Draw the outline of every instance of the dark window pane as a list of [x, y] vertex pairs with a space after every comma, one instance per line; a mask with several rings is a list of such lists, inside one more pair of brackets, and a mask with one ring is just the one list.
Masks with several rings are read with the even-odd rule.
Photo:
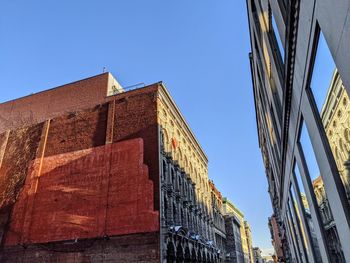
[[[292, 244], [293, 242], [293, 247], [296, 255], [297, 253], [299, 256], [299, 252], [295, 235], [293, 224], [290, 217], [289, 209], [287, 209], [287, 216], [289, 231], [291, 238]], [[294, 262], [299, 262], [298, 258], [294, 258], [293, 261]]]
[[307, 242], [307, 239], [306, 234], [307, 236], [307, 231], [301, 219], [300, 210], [298, 204], [296, 200], [296, 195], [293, 187], [292, 186], [290, 190], [291, 202], [292, 204], [289, 205], [293, 206], [295, 214], [294, 216], [300, 228], [300, 233], [307, 256], [310, 258], [310, 253], [311, 255], [310, 249]]
[[[304, 232], [308, 234], [307, 229], [308, 228], [310, 234], [310, 238], [312, 245], [314, 249], [315, 258], [316, 262], [322, 262], [317, 239], [314, 226], [311, 216], [309, 205], [309, 202], [306, 196], [305, 191], [304, 185], [302, 181], [300, 171], [297, 164], [295, 164], [294, 171], [294, 173], [296, 181], [297, 186], [300, 192], [299, 194], [301, 202], [302, 209], [304, 210], [304, 215], [307, 226], [303, 226]], [[294, 188], [292, 188], [292, 192], [294, 200], [296, 200], [296, 196], [297, 194], [294, 190]], [[298, 215], [299, 213], [299, 208], [295, 208], [298, 209]]]
[[294, 200], [290, 194], [289, 202], [288, 203], [292, 221], [295, 233], [296, 233], [296, 240], [298, 247], [300, 257], [302, 262], [307, 262], [307, 259], [305, 258], [304, 249], [303, 240], [303, 236], [299, 236], [303, 234], [298, 232], [298, 227], [300, 224], [300, 222], [298, 222], [297, 216], [295, 213], [294, 207], [295, 205], [295, 198]]

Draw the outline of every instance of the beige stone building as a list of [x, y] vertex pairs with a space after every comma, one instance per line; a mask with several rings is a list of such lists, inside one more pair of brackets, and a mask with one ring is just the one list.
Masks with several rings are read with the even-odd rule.
[[252, 235], [249, 223], [246, 221], [244, 221], [244, 226], [247, 239], [248, 253], [250, 262], [252, 263], [254, 262], [253, 247], [252, 239]]
[[207, 214], [212, 216], [211, 206], [211, 192], [208, 179], [208, 159], [195, 136], [173, 100], [168, 92], [164, 88], [164, 92], [160, 93], [158, 99], [158, 122], [163, 130], [165, 152], [170, 153], [175, 161], [177, 161], [180, 167], [184, 169], [186, 173], [190, 175], [191, 179], [196, 185], [196, 196], [198, 201], [202, 204], [202, 208], [206, 210]]

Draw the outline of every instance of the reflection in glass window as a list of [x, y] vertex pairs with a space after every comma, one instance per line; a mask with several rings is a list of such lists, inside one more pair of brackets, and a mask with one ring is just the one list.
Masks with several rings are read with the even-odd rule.
[[[300, 256], [302, 262], [307, 262], [307, 260], [305, 257], [304, 253], [304, 249], [303, 242], [305, 242], [305, 239], [303, 235], [302, 237], [304, 240], [304, 241], [301, 240], [300, 233], [298, 233], [298, 226], [300, 226], [300, 221], [298, 223], [297, 216], [296, 214], [295, 216], [294, 204], [295, 206], [295, 199], [289, 198], [288, 205], [289, 205], [289, 209], [291, 216], [293, 227], [296, 234], [296, 239]], [[290, 197], [292, 197], [291, 194]], [[302, 235], [304, 234], [303, 232]], [[298, 219], [300, 220], [300, 218]]]
[[299, 189], [300, 193], [300, 198], [301, 196], [302, 203], [305, 213], [310, 214], [309, 204], [307, 199], [306, 197], [304, 185], [302, 181], [299, 169], [297, 164], [295, 164], [294, 168], [294, 172]]
[[315, 62], [311, 83], [311, 89], [325, 130], [326, 136], [328, 141], [344, 187], [348, 199], [350, 202], [350, 177], [349, 173], [350, 163], [350, 108], [349, 97], [338, 72], [324, 37], [321, 32], [319, 39], [318, 47]]
[[[302, 209], [304, 210], [304, 213], [305, 221], [309, 230], [311, 242], [314, 249], [315, 257], [316, 262], [322, 262], [317, 239], [314, 226], [311, 216], [311, 215], [309, 207], [309, 203], [306, 196], [305, 191], [304, 185], [302, 181], [299, 169], [297, 164], [295, 164], [294, 169], [294, 173], [296, 185], [298, 186], [300, 197]], [[292, 189], [292, 194], [295, 201], [296, 199], [296, 191], [295, 193], [293, 186]], [[304, 227], [304, 230], [306, 234], [307, 232], [306, 227]], [[298, 209], [296, 206], [296, 210]]]
[[310, 249], [307, 242], [306, 235], [307, 232], [305, 227], [301, 219], [300, 211], [298, 204], [296, 200], [296, 195], [293, 187], [291, 185], [290, 189], [291, 205], [290, 203], [291, 209], [291, 210], [294, 208], [295, 218], [300, 228], [300, 234], [303, 241], [303, 245], [304, 245], [307, 256], [310, 257]]
[[[299, 250], [298, 248], [296, 239], [295, 234], [294, 228], [290, 217], [289, 209], [287, 209], [287, 217], [289, 229], [289, 231], [293, 245], [293, 246], [295, 253], [295, 254], [299, 255]], [[293, 262], [297, 260], [295, 258]]]
[[327, 240], [327, 244], [331, 258], [337, 260], [334, 262], [345, 262], [335, 223], [334, 222], [333, 217], [325, 190], [323, 181], [316, 159], [310, 139], [310, 137], [307, 128], [303, 122], [300, 138], [300, 141], [309, 173], [313, 189], [314, 195], [315, 195], [319, 211], [322, 221], [325, 233]]
[[292, 261], [290, 262], [297, 262], [297, 260], [295, 258], [295, 250], [293, 242], [291, 238], [290, 233], [288, 221], [285, 222], [287, 222], [285, 226], [286, 230], [286, 237], [288, 241], [288, 244], [290, 244], [290, 248], [292, 252], [290, 256], [292, 257], [291, 259]]
[[272, 13], [271, 15], [271, 21], [273, 30], [275, 34], [275, 36], [278, 46], [282, 59], [283, 63], [284, 61], [284, 48], [282, 43], [282, 39], [279, 33], [279, 31], [274, 17]]

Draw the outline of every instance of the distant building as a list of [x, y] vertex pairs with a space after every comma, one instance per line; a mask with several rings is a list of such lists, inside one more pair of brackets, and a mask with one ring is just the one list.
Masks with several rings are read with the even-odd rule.
[[[223, 210], [225, 215], [228, 216], [234, 216], [239, 222], [239, 226], [240, 236], [242, 248], [243, 258], [243, 262], [250, 262], [250, 258], [251, 252], [250, 248], [252, 243], [251, 236], [250, 228], [247, 222], [245, 224], [244, 215], [231, 201], [226, 198], [223, 198]], [[241, 256], [241, 254], [239, 250], [237, 250], [236, 253], [238, 259], [236, 260], [240, 260]], [[250, 236], [247, 236], [246, 226], [248, 226], [248, 235]]]
[[224, 216], [225, 220], [226, 238], [225, 262], [230, 263], [244, 263], [244, 254], [243, 254], [241, 237], [240, 228], [241, 228], [240, 221], [234, 214], [228, 214]]
[[252, 262], [254, 261], [253, 252], [252, 235], [249, 223], [246, 221], [244, 221], [244, 226], [247, 239], [248, 250], [249, 258], [250, 262]]
[[254, 246], [253, 251], [254, 261], [252, 262], [257, 263], [262, 263], [264, 262], [261, 254], [263, 252], [259, 249], [261, 248], [255, 247]]
[[213, 182], [214, 181], [209, 180], [209, 184], [211, 192], [211, 199], [212, 207], [213, 219], [214, 229], [213, 227], [214, 235], [214, 239], [216, 246], [219, 250], [219, 257], [222, 262], [225, 260], [226, 242], [226, 236], [225, 221], [223, 211], [223, 202], [221, 193], [218, 190]]
[[285, 262], [285, 258], [284, 254], [283, 243], [282, 243], [280, 230], [278, 226], [278, 223], [275, 216], [273, 215], [269, 218], [268, 222], [269, 221], [268, 223], [271, 235], [272, 243], [278, 262]]

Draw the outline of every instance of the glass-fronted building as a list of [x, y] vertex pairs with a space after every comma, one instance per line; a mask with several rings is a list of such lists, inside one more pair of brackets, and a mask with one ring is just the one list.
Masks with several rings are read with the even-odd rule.
[[284, 253], [278, 260], [290, 262], [350, 262], [350, 102], [350, 0], [247, 0], [247, 5], [251, 43], [250, 61], [255, 104], [259, 144], [262, 152], [271, 199], [281, 235]]

